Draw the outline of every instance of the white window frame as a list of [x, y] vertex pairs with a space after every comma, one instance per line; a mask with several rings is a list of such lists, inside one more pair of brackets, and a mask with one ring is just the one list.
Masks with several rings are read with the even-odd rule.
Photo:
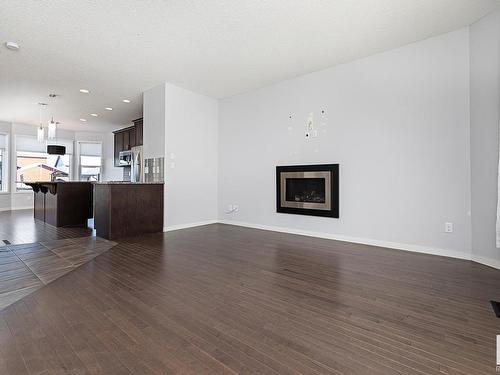
[[[100, 156], [101, 158], [100, 172], [99, 177], [99, 181], [103, 180], [102, 179], [103, 173], [103, 142], [101, 141], [90, 141], [83, 140], [79, 141], [76, 141], [76, 167], [77, 165], [75, 179], [80, 181], [81, 173], [81, 167], [82, 169], [81, 160], [81, 156]], [[81, 144], [83, 143], [87, 143], [100, 145], [101, 153], [100, 155], [86, 155], [81, 153]]]
[[4, 153], [2, 156], [2, 169], [4, 172], [5, 179], [6, 180], [2, 179], [2, 183], [6, 190], [0, 190], [0, 195], [6, 194], [10, 194], [11, 189], [10, 176], [10, 133], [0, 132], [0, 135], [5, 136], [5, 144]]

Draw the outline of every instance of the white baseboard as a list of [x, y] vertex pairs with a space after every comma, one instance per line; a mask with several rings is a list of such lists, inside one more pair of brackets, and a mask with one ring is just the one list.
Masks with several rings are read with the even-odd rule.
[[12, 207], [11, 210], [24, 210], [33, 209], [33, 205], [29, 205], [31, 206], [26, 206], [22, 207], [24, 206], [18, 207]]
[[213, 224], [217, 223], [219, 221], [215, 219], [212, 220], [209, 220], [189, 223], [170, 226], [168, 226], [163, 228], [163, 232], [165, 232], [183, 229], [189, 228], [206, 225]]
[[472, 261], [488, 266], [493, 268], [500, 269], [500, 260], [496, 260], [491, 258], [483, 257], [478, 257], [473, 255], [472, 257]]
[[14, 207], [0, 208], [0, 212], [8, 211], [25, 210], [29, 209], [33, 209], [33, 206], [27, 206], [25, 207]]
[[467, 260], [471, 260], [471, 253], [464, 251], [463, 252], [454, 250], [430, 247], [418, 245], [392, 242], [346, 236], [320, 232], [306, 231], [299, 230], [281, 227], [270, 226], [258, 224], [235, 221], [227, 220], [221, 220], [218, 222], [225, 224], [240, 226], [271, 231], [307, 236], [328, 239], [374, 246], [407, 251], [454, 258]]
[[[271, 231], [300, 235], [341, 241], [368, 245], [393, 249], [433, 255], [469, 260], [498, 269], [500, 269], [500, 261], [489, 258], [472, 256], [469, 252], [424, 246], [420, 245], [400, 243], [363, 238], [354, 237], [320, 232], [306, 231], [282, 227], [271, 226], [230, 220], [218, 220], [217, 219], [202, 221], [163, 227], [163, 231], [166, 232], [184, 229], [218, 223]], [[27, 207], [0, 208], [0, 212], [14, 210], [33, 209], [32, 205]]]

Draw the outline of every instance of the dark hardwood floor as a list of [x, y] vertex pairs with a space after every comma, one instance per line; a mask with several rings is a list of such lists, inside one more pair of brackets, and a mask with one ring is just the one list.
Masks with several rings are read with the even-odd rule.
[[0, 313], [0, 373], [5, 374], [188, 374], [241, 374], [490, 374], [495, 373], [495, 335], [500, 333], [500, 320], [494, 316], [489, 299], [500, 299], [500, 271], [471, 262], [327, 240], [216, 224], [207, 226], [128, 239], [79, 268], [10, 306]]
[[57, 228], [38, 220], [34, 220], [33, 215], [33, 210], [18, 210], [14, 211], [8, 211], [0, 212], [0, 242], [6, 240], [13, 244], [21, 244], [55, 240], [59, 239], [83, 237], [93, 235], [93, 230], [88, 228], [68, 227], [70, 228]]
[[113, 247], [117, 243], [97, 237], [83, 237], [79, 238], [72, 238], [27, 244], [7, 245], [0, 248], [0, 310], [64, 275]]

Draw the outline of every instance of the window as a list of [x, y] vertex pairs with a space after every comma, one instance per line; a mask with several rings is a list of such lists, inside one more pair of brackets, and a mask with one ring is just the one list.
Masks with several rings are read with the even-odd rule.
[[0, 134], [0, 192], [8, 192], [8, 166], [7, 159], [8, 161], [7, 139], [7, 135], [3, 134]]
[[80, 155], [80, 174], [79, 179], [82, 181], [99, 181], [101, 173], [101, 156], [88, 156]]
[[70, 163], [71, 159], [70, 155], [49, 155], [45, 153], [32, 152], [28, 151], [17, 151], [17, 170], [16, 191], [31, 190], [31, 188], [22, 182], [41, 181], [70, 181]]
[[79, 142], [79, 177], [78, 175], [80, 181], [99, 181], [101, 177], [101, 172], [102, 156], [101, 158], [102, 147], [101, 143], [93, 142]]
[[46, 143], [39, 143], [35, 137], [17, 135], [16, 138], [16, 165], [17, 169], [16, 176], [16, 191], [31, 191], [30, 187], [24, 184], [24, 182], [41, 181], [67, 181], [71, 180], [71, 165], [73, 146], [73, 141], [58, 140], [57, 144], [66, 146], [66, 155], [50, 155], [46, 153]]
[[4, 191], [4, 189], [5, 181], [3, 177], [4, 161], [3, 159], [4, 155], [4, 149], [0, 149], [0, 191]]

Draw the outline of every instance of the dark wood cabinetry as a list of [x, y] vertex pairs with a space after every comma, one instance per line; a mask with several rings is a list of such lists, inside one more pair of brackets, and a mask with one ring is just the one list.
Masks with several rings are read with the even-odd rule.
[[119, 166], [119, 153], [124, 150], [123, 145], [123, 132], [115, 132], [114, 135], [114, 164], [115, 166]]
[[133, 121], [134, 125], [123, 129], [118, 130], [114, 132], [114, 162], [115, 166], [120, 166], [119, 161], [119, 153], [122, 151], [127, 151], [134, 147], [143, 145], [143, 119], [141, 118]]
[[130, 142], [130, 129], [122, 132], [123, 136], [123, 150], [130, 150], [131, 147]]
[[92, 218], [93, 214], [93, 184], [90, 182], [31, 182], [26, 184], [33, 188], [34, 194], [34, 218], [56, 227], [78, 226], [83, 227], [87, 227], [87, 219]]
[[132, 147], [139, 146], [136, 141], [136, 135], [135, 127], [133, 127], [129, 130], [128, 135], [129, 133], [129, 140], [128, 149], [129, 151]]
[[163, 184], [127, 183], [96, 183], [94, 186], [94, 226], [97, 236], [112, 240], [127, 237], [163, 231], [163, 218], [164, 188]]
[[136, 145], [143, 145], [143, 120], [141, 117], [140, 119], [134, 120], [135, 132], [135, 139]]

